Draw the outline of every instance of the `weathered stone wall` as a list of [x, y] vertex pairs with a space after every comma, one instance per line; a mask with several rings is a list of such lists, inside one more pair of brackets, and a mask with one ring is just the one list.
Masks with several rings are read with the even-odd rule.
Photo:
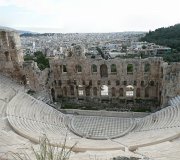
[[[173, 63], [169, 65], [164, 62], [162, 58], [153, 57], [145, 59], [141, 59], [137, 58], [133, 59], [123, 59], [117, 58], [104, 60], [101, 56], [96, 56], [96, 58], [90, 58], [86, 57], [81, 47], [77, 45], [72, 46], [68, 51], [67, 49], [64, 59], [50, 59], [50, 71], [47, 69], [41, 72], [34, 61], [24, 62], [23, 57], [23, 53], [21, 49], [20, 37], [16, 32], [10, 31], [0, 30], [0, 73], [19, 80], [22, 84], [28, 85], [30, 89], [37, 91], [48, 89], [52, 96], [52, 100], [57, 100], [63, 97], [78, 100], [86, 100], [91, 102], [95, 101], [99, 103], [104, 102], [110, 102], [119, 104], [123, 101], [122, 105], [126, 104], [127, 106], [131, 100], [134, 104], [139, 100], [154, 100], [154, 104], [158, 101], [161, 105], [165, 106], [170, 98], [174, 97], [180, 93], [180, 63]], [[108, 89], [107, 95], [102, 95], [102, 88], [105, 84]]]
[[46, 89], [46, 86], [48, 82], [48, 74], [49, 70], [48, 68], [42, 71], [38, 68], [37, 63], [33, 61], [27, 61], [23, 63], [23, 72], [26, 78], [28, 88], [35, 91], [41, 91]]
[[18, 80], [21, 83], [29, 87], [29, 89], [36, 91], [40, 91], [46, 88], [47, 81], [49, 69], [45, 69], [44, 71], [40, 71], [35, 61], [24, 62], [23, 53], [21, 47], [21, 43], [19, 34], [14, 31], [4, 30], [0, 30], [0, 72], [5, 75]]
[[163, 67], [163, 78], [162, 82], [163, 80], [162, 91], [162, 102], [163, 106], [166, 106], [169, 99], [170, 99], [178, 95], [180, 95], [180, 63], [173, 63], [169, 65], [166, 62]]
[[10, 76], [13, 78], [20, 79], [18, 80], [22, 79], [22, 74], [21, 72], [23, 60], [23, 53], [21, 49], [20, 37], [19, 36], [16, 32], [12, 31], [10, 31], [0, 30], [0, 72], [8, 76]]
[[[93, 59], [78, 55], [74, 51], [71, 56], [64, 59], [52, 60], [50, 61], [51, 79], [50, 84], [53, 94], [55, 100], [59, 97], [70, 97], [81, 98], [86, 97], [102, 99], [156, 99], [160, 101], [160, 95], [162, 87], [162, 72], [161, 67], [164, 63], [162, 58], [133, 59], [122, 59], [118, 58], [105, 60], [101, 58], [97, 59]], [[102, 85], [108, 85], [108, 96], [101, 96]], [[131, 97], [126, 96], [128, 89], [129, 84], [135, 88], [129, 90], [133, 90], [133, 96]], [[93, 72], [92, 65], [96, 65], [97, 69], [97, 72]], [[82, 90], [83, 94], [80, 95], [78, 94], [79, 90]], [[128, 70], [128, 65], [131, 65], [130, 70]], [[79, 72], [77, 66], [81, 66]], [[63, 69], [65, 65], [66, 70]], [[97, 89], [97, 94], [95, 93]]]

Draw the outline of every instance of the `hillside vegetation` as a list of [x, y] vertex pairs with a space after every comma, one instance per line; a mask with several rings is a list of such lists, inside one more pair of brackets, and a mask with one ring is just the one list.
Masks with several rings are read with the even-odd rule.
[[49, 68], [49, 61], [46, 57], [41, 51], [38, 51], [33, 54], [35, 55], [25, 55], [24, 58], [25, 61], [34, 60], [36, 63], [37, 61], [37, 64], [40, 70], [44, 70], [45, 68]]
[[146, 34], [145, 37], [143, 37], [142, 36], [141, 41], [145, 41], [153, 43], [164, 46], [170, 47], [171, 48], [175, 50], [173, 51], [180, 51], [180, 24], [176, 24], [176, 25], [165, 28], [164, 27], [156, 29], [155, 31], [148, 31], [150, 32]]

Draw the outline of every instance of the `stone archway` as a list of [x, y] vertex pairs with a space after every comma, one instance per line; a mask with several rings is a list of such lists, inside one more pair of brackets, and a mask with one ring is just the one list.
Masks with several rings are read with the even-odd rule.
[[51, 90], [51, 94], [53, 102], [55, 101], [55, 91], [53, 87]]
[[112, 97], [115, 97], [116, 95], [116, 88], [114, 87], [113, 86], [111, 90], [112, 93]]
[[136, 91], [136, 97], [138, 97], [138, 99], [141, 95], [140, 91], [141, 93], [140, 88], [137, 88]]
[[121, 88], [119, 90], [119, 96], [122, 97], [124, 96], [124, 90], [125, 89]]
[[145, 97], [148, 98], [149, 96], [149, 87], [146, 87], [145, 90]]
[[108, 69], [106, 65], [104, 64], [103, 63], [100, 67], [100, 73], [101, 77], [108, 77]]
[[85, 88], [86, 96], [90, 96], [90, 87], [89, 86]]
[[108, 90], [109, 90], [107, 85], [102, 85], [101, 88], [101, 96], [108, 96], [109, 92], [108, 94]]
[[74, 96], [74, 86], [71, 85], [70, 88], [70, 92], [71, 96]]
[[67, 95], [67, 88], [65, 87], [63, 87], [63, 96], [66, 97]]
[[126, 97], [133, 97], [134, 95], [134, 86], [130, 85], [129, 85], [127, 86], [126, 87]]
[[6, 62], [10, 61], [10, 56], [9, 52], [6, 51], [4, 54], [5, 56]]
[[97, 87], [94, 87], [93, 90], [93, 96], [97, 96]]

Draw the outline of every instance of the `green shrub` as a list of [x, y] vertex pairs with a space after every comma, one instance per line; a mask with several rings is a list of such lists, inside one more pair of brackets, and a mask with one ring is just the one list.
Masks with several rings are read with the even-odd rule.
[[[45, 136], [42, 138], [41, 137], [39, 144], [38, 149], [31, 147], [33, 152], [33, 157], [35, 157], [35, 160], [68, 160], [73, 149], [77, 143], [74, 144], [71, 148], [67, 149], [66, 150], [67, 136], [65, 138], [63, 143], [60, 148], [58, 145], [55, 147], [51, 146], [50, 143], [49, 139]], [[12, 153], [12, 157], [16, 160], [34, 160], [34, 158], [26, 153]]]

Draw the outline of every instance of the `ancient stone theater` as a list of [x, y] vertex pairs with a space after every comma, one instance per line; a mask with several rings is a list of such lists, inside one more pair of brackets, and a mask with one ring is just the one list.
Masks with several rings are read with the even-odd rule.
[[[133, 59], [109, 58], [105, 55], [90, 56], [85, 54], [81, 46], [77, 45], [73, 45], [65, 51], [64, 55], [59, 58], [49, 58], [50, 68], [41, 71], [35, 61], [24, 61], [22, 49], [19, 35], [14, 31], [0, 30], [0, 159], [14, 159], [15, 154], [22, 155], [25, 160], [24, 152], [32, 159], [36, 159], [31, 148], [38, 151], [40, 139], [46, 136], [49, 141], [48, 145], [61, 148], [72, 149], [69, 159], [76, 160], [82, 159], [83, 160], [95, 159], [102, 160], [123, 158], [126, 159], [167, 160], [179, 160], [180, 154], [180, 63], [165, 63], [161, 57], [153, 57], [142, 59], [138, 57]], [[99, 110], [57, 109], [55, 104], [60, 102], [84, 103], [88, 103], [97, 108], [102, 104], [106, 105], [109, 110], [114, 106], [118, 108], [128, 107], [136, 105], [142, 108], [146, 108], [146, 105], [155, 105], [153, 112], [136, 112], [132, 110], [116, 111]], [[46, 101], [46, 96], [49, 96], [50, 101]], [[30, 94], [30, 90], [36, 93], [34, 95]], [[148, 101], [156, 103], [144, 103]], [[139, 105], [138, 101], [142, 101]]]

